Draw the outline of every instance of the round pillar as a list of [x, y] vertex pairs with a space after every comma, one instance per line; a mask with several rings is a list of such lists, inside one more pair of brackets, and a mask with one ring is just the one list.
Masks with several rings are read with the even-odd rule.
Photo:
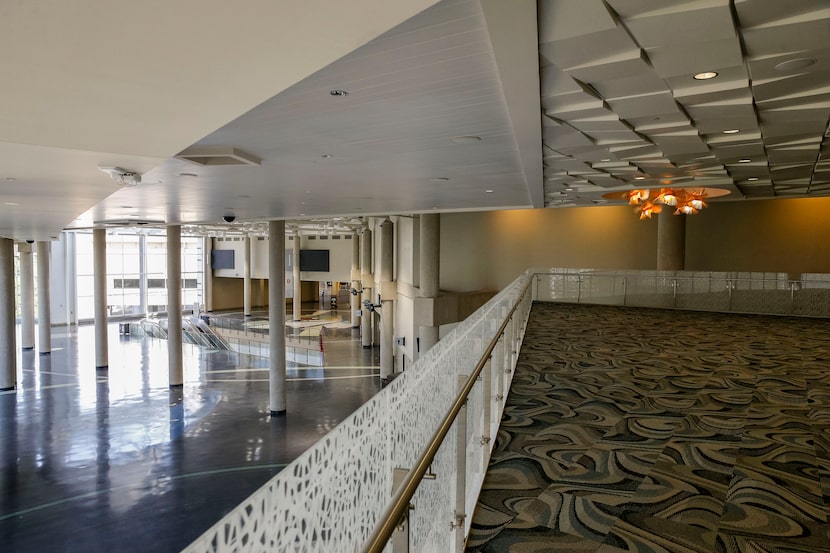
[[[285, 388], [286, 370], [285, 325], [285, 221], [269, 221], [269, 343], [270, 347], [269, 360], [269, 406], [271, 415], [281, 415], [286, 413], [286, 392]], [[296, 258], [295, 263], [300, 263]]]
[[676, 271], [685, 269], [685, 235], [686, 215], [674, 215], [672, 209], [664, 209], [658, 216], [657, 264], [657, 270]]

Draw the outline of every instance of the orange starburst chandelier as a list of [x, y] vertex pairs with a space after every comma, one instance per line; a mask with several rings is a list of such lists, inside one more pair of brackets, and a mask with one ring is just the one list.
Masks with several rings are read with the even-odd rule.
[[674, 215], [691, 215], [696, 214], [708, 205], [704, 200], [708, 198], [726, 195], [731, 192], [724, 189], [702, 188], [673, 188], [645, 189], [636, 189], [623, 192], [610, 193], [602, 196], [609, 199], [620, 199], [627, 200], [629, 204], [635, 206], [635, 212], [639, 214], [640, 220], [651, 218], [653, 214], [658, 214], [666, 207], [674, 209]]

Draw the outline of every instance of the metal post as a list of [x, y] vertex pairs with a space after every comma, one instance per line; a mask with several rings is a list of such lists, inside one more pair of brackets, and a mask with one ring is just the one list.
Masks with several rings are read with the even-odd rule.
[[492, 379], [493, 359], [492, 354], [482, 370], [483, 407], [481, 444], [483, 448], [481, 469], [483, 473], [486, 472], [490, 456], [492, 435], [492, 406], [493, 398]]
[[[392, 537], [392, 553], [409, 553], [409, 516], [407, 512], [399, 523]], [[393, 468], [393, 486], [392, 495], [394, 495], [410, 471], [404, 468]]]
[[269, 342], [270, 346], [269, 361], [269, 405], [271, 415], [283, 415], [286, 411], [286, 354], [285, 331], [285, 221], [269, 221]]
[[244, 250], [243, 255], [243, 313], [245, 317], [249, 317], [251, 314], [251, 242], [249, 234], [244, 236], [243, 243]]
[[[465, 401], [459, 412], [455, 422], [456, 426], [456, 498], [454, 514], [454, 519], [451, 523], [451, 528], [456, 532], [455, 549], [456, 553], [464, 553], [466, 513], [467, 447], [466, 433], [467, 429], [467, 410], [468, 402]], [[463, 389], [469, 375], [458, 375], [458, 390]]]

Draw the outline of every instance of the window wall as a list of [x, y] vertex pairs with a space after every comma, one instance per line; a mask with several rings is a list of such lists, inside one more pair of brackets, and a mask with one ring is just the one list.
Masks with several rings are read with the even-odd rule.
[[[137, 317], [167, 312], [167, 243], [165, 234], [119, 232], [107, 235], [107, 309], [109, 317]], [[203, 302], [203, 239], [198, 237], [182, 237], [182, 298], [184, 311], [198, 308]], [[75, 245], [77, 268], [77, 312], [79, 320], [94, 319], [93, 237], [91, 232], [77, 232]]]

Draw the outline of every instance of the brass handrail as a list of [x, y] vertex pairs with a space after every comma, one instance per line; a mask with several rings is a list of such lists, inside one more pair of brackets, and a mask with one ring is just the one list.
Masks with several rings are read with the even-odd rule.
[[461, 409], [464, 405], [479, 375], [489, 359], [505, 329], [528, 290], [535, 276], [531, 274], [518, 298], [483, 354], [452, 406], [414, 466], [408, 473], [380, 518], [380, 522], [376, 526], [369, 538], [364, 544], [362, 553], [380, 553], [385, 548], [395, 529], [409, 509], [410, 502]]

